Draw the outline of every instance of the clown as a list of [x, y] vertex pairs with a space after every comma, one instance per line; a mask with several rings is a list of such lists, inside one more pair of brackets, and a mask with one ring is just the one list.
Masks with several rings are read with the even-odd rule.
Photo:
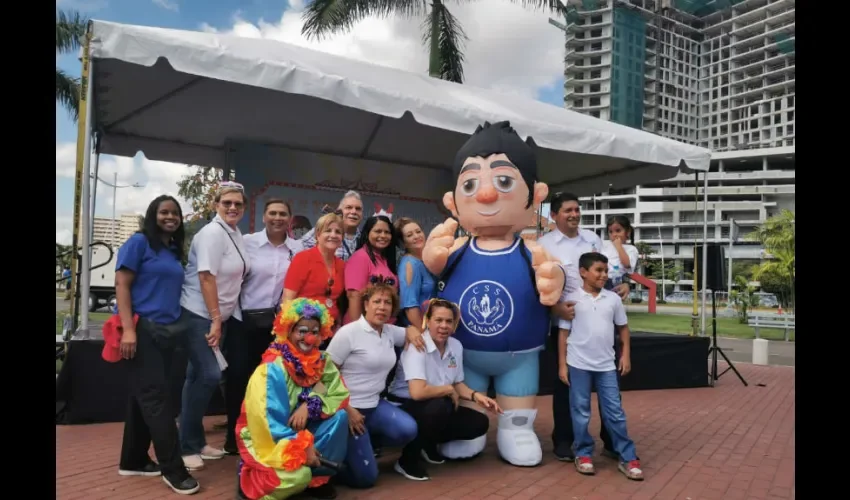
[[282, 500], [304, 491], [314, 498], [336, 498], [336, 492], [329, 480], [334, 471], [320, 465], [319, 457], [339, 463], [347, 456], [348, 418], [345, 409], [348, 405], [349, 393], [336, 366], [318, 347], [322, 340], [330, 337], [333, 321], [327, 309], [317, 301], [299, 298], [286, 304], [275, 320], [273, 331], [276, 337], [264, 355], [263, 360], [250, 379], [240, 415], [236, 425], [236, 439], [240, 457], [238, 485], [239, 498], [273, 500]]
[[[423, 251], [423, 263], [438, 279], [438, 296], [459, 305], [462, 320], [455, 335], [464, 347], [464, 380], [472, 390], [486, 394], [491, 376], [494, 380], [498, 403], [504, 410], [498, 421], [497, 444], [501, 458], [516, 466], [536, 466], [543, 460], [541, 446], [533, 427], [537, 412], [535, 405], [539, 382], [539, 351], [543, 349], [549, 326], [549, 307], [557, 303], [563, 290], [566, 275], [560, 263], [534, 242], [526, 242], [517, 235], [530, 221], [534, 210], [548, 195], [548, 186], [537, 181], [537, 167], [533, 139], [523, 141], [507, 122], [480, 125], [456, 155], [453, 168], [457, 180], [455, 190], [444, 195], [443, 204], [454, 216], [432, 230]], [[440, 448], [447, 458], [464, 458], [476, 455], [485, 448], [486, 435], [473, 440], [449, 442]], [[455, 238], [458, 222], [472, 237]]]

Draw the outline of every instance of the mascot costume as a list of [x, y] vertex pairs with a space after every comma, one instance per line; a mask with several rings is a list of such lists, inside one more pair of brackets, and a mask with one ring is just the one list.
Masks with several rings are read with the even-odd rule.
[[[537, 413], [535, 405], [539, 382], [539, 351], [544, 348], [550, 321], [549, 307], [557, 303], [563, 290], [566, 275], [560, 263], [534, 242], [526, 242], [517, 235], [532, 219], [533, 211], [548, 195], [548, 186], [538, 182], [535, 144], [531, 138], [524, 142], [507, 122], [480, 125], [454, 158], [453, 171], [456, 182], [454, 191], [444, 194], [443, 203], [454, 216], [433, 229], [423, 251], [423, 263], [438, 279], [437, 296], [458, 304], [462, 319], [455, 335], [464, 347], [464, 382], [475, 391], [486, 393], [492, 376], [500, 406], [505, 410], [498, 420], [497, 443], [500, 457], [516, 466], [537, 466], [542, 460], [541, 446], [533, 426]], [[479, 454], [486, 446], [486, 435], [473, 440], [449, 442], [441, 447], [441, 453], [450, 458], [466, 458]], [[458, 224], [472, 237], [455, 238]]]

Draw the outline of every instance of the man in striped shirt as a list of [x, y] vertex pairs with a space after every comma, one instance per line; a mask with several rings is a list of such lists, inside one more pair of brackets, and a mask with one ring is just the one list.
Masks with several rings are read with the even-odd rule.
[[[356, 191], [351, 190], [345, 193], [340, 203], [337, 211], [343, 219], [344, 231], [344, 238], [343, 243], [337, 251], [335, 255], [345, 261], [349, 259], [356, 249], [356, 244], [360, 234], [360, 223], [363, 218], [363, 205], [361, 195]], [[300, 240], [305, 250], [312, 248], [316, 245], [315, 229], [310, 229]]]

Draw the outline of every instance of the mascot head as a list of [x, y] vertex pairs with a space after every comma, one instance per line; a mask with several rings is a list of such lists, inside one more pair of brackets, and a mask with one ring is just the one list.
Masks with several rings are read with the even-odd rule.
[[537, 169], [535, 145], [531, 136], [524, 142], [506, 120], [494, 124], [486, 123], [477, 129], [456, 155], [453, 166], [456, 183], [454, 191], [446, 193], [443, 198], [444, 204], [465, 230], [478, 236], [492, 237], [505, 236], [521, 230], [530, 224], [534, 208], [545, 200], [548, 194], [548, 188], [545, 184], [537, 182]]

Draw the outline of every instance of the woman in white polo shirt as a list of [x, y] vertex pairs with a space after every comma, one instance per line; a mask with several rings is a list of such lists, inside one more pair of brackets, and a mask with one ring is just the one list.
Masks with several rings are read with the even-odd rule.
[[223, 182], [215, 196], [216, 216], [194, 236], [190, 248], [180, 302], [182, 307], [181, 321], [186, 323], [186, 345], [189, 361], [182, 397], [179, 431], [184, 463], [189, 470], [198, 470], [204, 466], [203, 460], [220, 459], [225, 453], [206, 444], [203, 418], [213, 393], [219, 386], [222, 374], [214, 350], [219, 349], [224, 325], [231, 316], [241, 321], [239, 298], [243, 281], [250, 267], [242, 235], [236, 224], [242, 219], [247, 201], [242, 185], [234, 182]]
[[423, 336], [426, 348], [424, 352], [408, 347], [402, 354], [389, 393], [388, 400], [400, 404], [403, 409], [417, 421], [419, 431], [416, 438], [404, 448], [395, 470], [410, 479], [427, 480], [429, 476], [420, 458], [432, 464], [442, 464], [446, 460], [438, 448], [443, 446], [445, 453], [453, 458], [471, 458], [454, 452], [461, 450], [450, 450], [454, 442], [462, 442], [484, 438], [489, 428], [489, 419], [485, 414], [467, 406], [460, 406], [461, 400], [475, 403], [479, 407], [498, 414], [503, 412], [496, 401], [481, 393], [473, 390], [464, 383], [463, 360], [463, 348], [459, 341], [451, 337], [460, 321], [460, 312], [457, 305], [443, 299], [430, 299], [425, 314]]
[[261, 362], [262, 357], [272, 339], [272, 328], [283, 293], [283, 283], [295, 255], [304, 249], [301, 242], [288, 236], [291, 217], [290, 203], [274, 198], [266, 201], [263, 211], [263, 229], [254, 233], [244, 235], [247, 259], [251, 264], [251, 268], [243, 283], [240, 300], [241, 321], [232, 316], [227, 323], [227, 334], [224, 341], [224, 351], [228, 366], [226, 374], [225, 387], [227, 415], [227, 426], [224, 450], [229, 454], [238, 454], [235, 436], [236, 422], [241, 412], [242, 404], [250, 377]]
[[350, 405], [347, 409], [350, 433], [345, 468], [340, 472], [339, 479], [350, 487], [361, 488], [371, 488], [377, 480], [378, 470], [369, 434], [378, 434], [386, 446], [404, 446], [417, 436], [417, 424], [407, 413], [380, 397], [381, 392], [385, 389], [387, 376], [396, 362], [395, 347], [403, 346], [407, 336], [411, 342], [422, 339], [419, 330], [413, 327], [404, 328], [387, 323], [399, 310], [399, 298], [394, 285], [378, 282], [367, 287], [362, 294], [364, 313], [360, 318], [340, 328], [333, 337], [326, 351], [339, 369], [350, 393]]

